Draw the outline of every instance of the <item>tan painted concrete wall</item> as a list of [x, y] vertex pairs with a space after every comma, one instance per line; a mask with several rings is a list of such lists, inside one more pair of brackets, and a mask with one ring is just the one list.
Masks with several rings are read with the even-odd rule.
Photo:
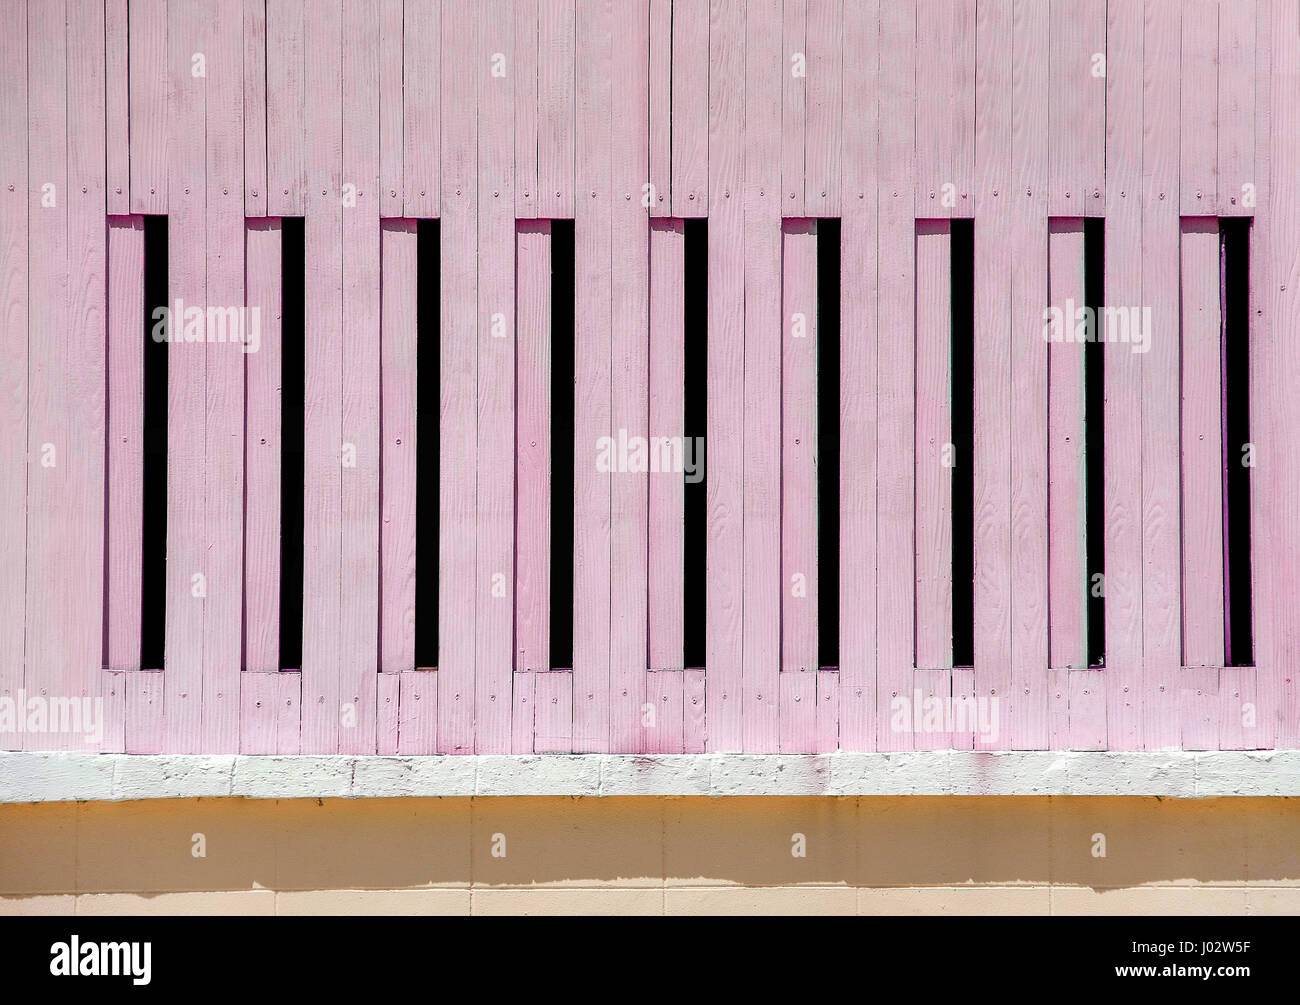
[[[1208, 913], [1237, 914], [1300, 913], [1300, 799], [1170, 799], [1073, 797], [689, 798], [499, 798], [268, 801], [221, 799], [0, 805], [0, 913], [476, 913]], [[795, 834], [805, 835], [806, 857], [792, 856]], [[1093, 857], [1097, 834], [1105, 836], [1106, 857]], [[206, 857], [194, 857], [195, 835], [203, 835]]]

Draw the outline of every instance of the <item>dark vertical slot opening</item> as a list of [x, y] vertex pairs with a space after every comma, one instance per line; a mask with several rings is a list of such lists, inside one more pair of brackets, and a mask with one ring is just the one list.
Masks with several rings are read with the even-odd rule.
[[416, 501], [416, 555], [414, 659], [416, 668], [437, 667], [439, 636], [440, 444], [440, 306], [440, 240], [439, 221], [420, 219], [417, 223], [417, 280]]
[[1221, 220], [1222, 362], [1223, 367], [1224, 525], [1225, 664], [1232, 666], [1253, 666], [1250, 469], [1248, 462], [1250, 396], [1249, 325], [1249, 250], [1250, 222], [1249, 218]]
[[1084, 299], [1094, 318], [1093, 339], [1084, 344], [1084, 416], [1086, 567], [1086, 642], [1088, 667], [1105, 666], [1104, 568], [1106, 516], [1104, 494], [1104, 404], [1105, 400], [1104, 361], [1105, 342], [1102, 335], [1104, 292], [1104, 219], [1087, 217], [1084, 222]]
[[818, 602], [819, 666], [838, 668], [839, 613], [840, 361], [841, 225], [838, 219], [818, 219], [817, 224], [817, 418]]
[[554, 220], [551, 232], [552, 387], [551, 436], [550, 631], [551, 664], [554, 669], [572, 667], [573, 611], [573, 575], [575, 412], [575, 232], [572, 220]]
[[952, 618], [953, 666], [970, 668], [974, 663], [974, 463], [974, 224], [972, 220], [953, 219], [950, 231], [950, 260], [952, 327], [951, 362], [951, 415], [954, 456], [952, 472]]
[[281, 404], [282, 408], [280, 638], [279, 665], [281, 669], [299, 670], [302, 664], [303, 570], [305, 488], [304, 483], [304, 455], [305, 293], [304, 219], [282, 218], [282, 351]]
[[698, 466], [694, 481], [686, 480], [684, 488], [684, 565], [683, 623], [684, 667], [704, 668], [707, 559], [706, 548], [707, 416], [708, 316], [708, 228], [705, 219], [691, 219], [684, 222], [684, 435], [694, 446], [693, 455]]
[[155, 309], [168, 307], [168, 222], [166, 216], [144, 216], [144, 288], [145, 318], [143, 366], [144, 399], [143, 518], [142, 555], [141, 669], [161, 669], [164, 664], [167, 512], [168, 382], [168, 343], [152, 338], [154, 326], [161, 323], [154, 318]]

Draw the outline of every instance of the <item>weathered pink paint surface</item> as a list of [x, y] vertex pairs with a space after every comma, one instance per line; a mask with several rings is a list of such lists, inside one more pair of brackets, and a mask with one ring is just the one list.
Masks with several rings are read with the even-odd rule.
[[[434, 753], [816, 751], [924, 748], [1263, 749], [1300, 745], [1299, 589], [1300, 267], [1300, 11], [1291, 0], [1059, 0], [711, 0], [382, 0], [10, 0], [0, 10], [0, 571], [0, 699], [102, 701], [102, 751]], [[144, 213], [167, 215], [169, 300], [261, 310], [260, 352], [182, 343], [169, 348], [165, 665], [141, 665], [144, 346]], [[1250, 216], [1253, 666], [1224, 666], [1224, 521], [1222, 424], [1219, 217]], [[685, 217], [707, 221], [707, 386], [707, 579], [703, 612], [683, 607], [684, 486], [665, 473], [599, 469], [598, 440], [683, 435], [686, 359]], [[279, 667], [282, 217], [305, 216], [305, 460], [302, 667]], [[415, 667], [417, 260], [416, 219], [440, 219], [440, 516], [437, 668]], [[1085, 512], [1082, 347], [1043, 340], [1043, 307], [1083, 299], [1083, 217], [1104, 216], [1105, 303], [1151, 309], [1150, 344], [1105, 346], [1104, 512]], [[839, 484], [820, 477], [818, 220], [840, 219]], [[974, 667], [953, 667], [950, 442], [974, 434]], [[975, 223], [973, 375], [973, 432], [951, 408], [950, 219], [965, 217]], [[574, 388], [553, 401], [552, 220], [575, 224]], [[573, 667], [553, 666], [550, 527], [573, 521]], [[1106, 661], [1087, 666], [1086, 540], [1104, 535]], [[77, 730], [4, 726], [0, 749], [94, 747]], [[818, 506], [839, 508], [838, 585], [819, 581]], [[574, 450], [574, 512], [551, 512], [553, 459]], [[685, 666], [685, 624], [703, 616], [705, 668]], [[819, 624], [838, 618], [838, 667], [819, 666]], [[995, 718], [923, 722], [927, 700]], [[574, 444], [550, 442], [550, 416], [574, 408]]]

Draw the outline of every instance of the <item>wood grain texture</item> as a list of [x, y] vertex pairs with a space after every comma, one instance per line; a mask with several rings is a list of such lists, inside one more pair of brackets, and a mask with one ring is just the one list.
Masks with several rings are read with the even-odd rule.
[[782, 5], [774, 0], [747, 4], [745, 15], [746, 51], [745, 69], [744, 338], [743, 520], [742, 693], [742, 749], [752, 752], [779, 748], [782, 583], [781, 558], [781, 371], [787, 325], [782, 319], [781, 135], [782, 81], [791, 69], [782, 45]]
[[379, 671], [386, 674], [415, 669], [416, 598], [417, 484], [418, 476], [417, 401], [418, 355], [417, 302], [418, 278], [416, 221], [404, 219], [382, 221], [380, 372], [381, 427]]
[[[712, 149], [715, 83], [712, 72], [718, 46], [733, 45], [743, 32], [739, 24], [726, 24], [736, 32], [731, 41], [713, 39], [712, 32], [721, 27], [717, 20], [732, 13], [707, 0], [674, 0], [672, 22], [672, 93], [671, 208], [674, 217], [701, 217], [709, 215], [709, 197], [714, 153]], [[737, 11], [731, 18], [738, 22], [744, 11]]]
[[877, 589], [877, 363], [878, 359], [877, 134], [880, 111], [876, 100], [859, 101], [857, 96], [874, 94], [877, 84], [879, 35], [877, 24], [879, 4], [874, 0], [844, 5], [843, 46], [852, 57], [845, 60], [841, 127], [842, 169], [840, 375], [840, 457], [839, 512], [840, 524], [839, 641], [839, 744], [845, 749], [874, 751], [876, 743]]
[[[817, 364], [818, 360], [817, 301], [817, 231], [815, 221], [790, 220], [782, 228], [782, 264], [781, 481], [781, 672], [813, 673], [811, 688], [815, 691], [815, 673], [818, 668], [818, 505]], [[811, 715], [811, 703], [791, 712]], [[783, 732], [786, 716], [784, 688], [782, 692]]]
[[141, 649], [144, 433], [144, 349], [145, 341], [144, 264], [144, 222], [141, 216], [110, 217], [108, 231], [108, 330], [107, 359], [109, 406], [106, 417], [106, 525], [107, 529], [105, 582], [106, 666], [113, 670], [140, 670]]
[[1050, 0], [1050, 49], [1048, 78], [1050, 146], [1050, 185], [1049, 212], [1054, 217], [1102, 216], [1105, 160], [1105, 60], [1106, 0]]
[[734, 267], [744, 253], [745, 219], [740, 193], [744, 170], [745, 45], [737, 41], [744, 37], [744, 8], [734, 0], [722, 0], [712, 5], [709, 29], [709, 189], [712, 199], [708, 229], [708, 295], [706, 519], [706, 571], [705, 657], [708, 676], [709, 750], [742, 749], [742, 689], [744, 538], [743, 498], [745, 283], [743, 271]]
[[1052, 340], [1048, 348], [1049, 496], [1049, 634], [1050, 666], [1058, 668], [1083, 669], [1087, 667], [1087, 542], [1084, 354], [1089, 326], [1084, 313], [1084, 239], [1082, 219], [1054, 219], [1049, 230], [1049, 317], [1044, 318], [1044, 339], [1050, 330]]
[[915, 538], [916, 610], [915, 614], [916, 666], [928, 671], [953, 666], [953, 546], [952, 523], [953, 470], [956, 461], [952, 412], [952, 259], [950, 226], [941, 222], [918, 221], [916, 236], [916, 317]]
[[[662, 448], [672, 460], [676, 445], [683, 446], [685, 403], [684, 264], [684, 226], [681, 220], [653, 221], [650, 231], [650, 291], [648, 387], [649, 430], [653, 458]], [[648, 583], [647, 638], [648, 666], [652, 669], [684, 669], [684, 474], [669, 468], [650, 475], [648, 505]]]
[[379, 201], [381, 218], [394, 218], [404, 216], [405, 189], [403, 177], [405, 158], [403, 124], [405, 112], [404, 75], [404, 0], [383, 0], [378, 12], [379, 24]]
[[1190, 0], [1183, 4], [1179, 75], [1180, 117], [1180, 156], [1179, 160], [1180, 210], [1184, 216], [1212, 215], [1217, 204], [1218, 18], [1220, 5], [1214, 0]]
[[244, 0], [242, 33], [243, 59], [243, 103], [244, 203], [246, 217], [267, 216], [267, 77], [266, 0]]
[[916, 47], [916, 114], [915, 118], [916, 202], [918, 216], [928, 218], [971, 217], [974, 213], [972, 192], [976, 110], [975, 97], [975, 4], [967, 0], [936, 0], [918, 7]]
[[[168, 212], [170, 123], [185, 106], [175, 107], [170, 98], [170, 14], [168, 0], [136, 0], [127, 4], [129, 101], [131, 120], [129, 131], [130, 213], [159, 214]], [[176, 37], [183, 38], [187, 29], [184, 6], [177, 4]]]
[[440, 261], [442, 265], [440, 355], [441, 404], [439, 455], [440, 487], [438, 704], [437, 751], [441, 753], [473, 753], [475, 628], [478, 595], [475, 543], [477, 449], [478, 321], [478, 271], [477, 99], [479, 80], [490, 68], [478, 64], [478, 18], [471, 9], [456, 5], [445, 10], [441, 28], [440, 92], [446, 114], [440, 115], [441, 187]]
[[[843, 0], [807, 0], [806, 44], [809, 74], [805, 93], [804, 188], [804, 214], [813, 217], [834, 217], [841, 215], [841, 162], [843, 87], [845, 52], [843, 41]], [[849, 59], [858, 58], [855, 50], [849, 50]]]
[[1181, 397], [1182, 635], [1182, 666], [1187, 667], [1219, 666], [1223, 664], [1225, 627], [1224, 580], [1222, 357], [1222, 322], [1220, 306], [1220, 239], [1217, 219], [1206, 217], [1184, 218], [1180, 237]]
[[878, 193], [878, 331], [892, 334], [879, 339], [877, 365], [877, 474], [876, 517], [877, 746], [881, 750], [912, 749], [912, 728], [895, 729], [892, 713], [896, 699], [910, 700], [915, 653], [914, 475], [915, 441], [915, 215], [913, 110], [915, 106], [914, 48], [916, 27], [916, 4], [909, 2], [881, 4], [878, 93], [880, 113]]
[[807, 120], [808, 56], [806, 41], [808, 0], [789, 0], [782, 5], [782, 50], [785, 67], [783, 75], [781, 119], [780, 123], [781, 213], [783, 217], [799, 218], [804, 216], [805, 170], [805, 151]]
[[[1108, 345], [1104, 351], [1104, 565], [1108, 748], [1131, 750], [1141, 749], [1142, 627], [1142, 441], [1132, 433], [1142, 425], [1142, 370], [1144, 355], [1131, 343]], [[1141, 180], [1143, 71], [1142, 67], [1143, 5], [1137, 0], [1111, 4], [1108, 12], [1107, 137], [1107, 201], [1104, 231], [1105, 270], [1103, 285], [1107, 302], [1114, 306], [1143, 304]]]
[[1246, 205], [1245, 186], [1255, 184], [1255, 164], [1257, 95], [1260, 85], [1257, 62], [1256, 27], [1261, 13], [1256, 0], [1239, 0], [1218, 4], [1218, 61], [1216, 118], [1217, 130], [1216, 174], [1217, 188], [1217, 216], [1253, 215], [1255, 207]]
[[[516, 486], [514, 669], [518, 673], [550, 670], [550, 565], [552, 476], [551, 410], [552, 404], [551, 277], [552, 261], [550, 221], [519, 222], [516, 241], [517, 299], [515, 312], [517, 341], [515, 371], [517, 389], [515, 482]], [[529, 709], [528, 743], [531, 751], [531, 713]]]
[[[442, 45], [442, 0], [404, 0], [403, 12], [402, 169], [404, 215], [413, 218], [434, 218], [440, 216], [442, 146], [443, 132], [441, 115], [444, 49]], [[453, 27], [460, 27], [455, 11], [449, 18]], [[465, 98], [463, 89], [453, 92], [457, 98]]]
[[[267, 125], [267, 212], [274, 216], [302, 216], [306, 214], [307, 175], [308, 52], [318, 55], [309, 45], [305, 0], [266, 0], [266, 45], [268, 54], [275, 54], [266, 63]], [[318, 53], [321, 58], [328, 58], [328, 53]]]
[[130, 95], [129, 50], [129, 20], [127, 0], [104, 0], [105, 102], [106, 163], [105, 180], [107, 212], [111, 215], [125, 215], [130, 213]]
[[539, 0], [538, 26], [538, 130], [537, 173], [539, 194], [538, 216], [559, 219], [573, 218], [575, 213], [576, 47], [577, 41], [575, 0]]
[[[0, 623], [0, 696], [14, 701], [24, 682], [25, 664], [24, 648], [26, 588], [29, 386], [29, 328], [30, 296], [29, 218], [39, 204], [30, 191], [28, 151], [28, 2], [23, 1], [0, 7], [0, 87], [8, 97], [0, 106], [0, 132], [7, 140], [0, 147], [0, 473], [0, 609], [7, 613]], [[8, 731], [0, 733], [0, 749], [20, 749], [22, 737]], [[38, 263], [37, 276], [44, 275]]]

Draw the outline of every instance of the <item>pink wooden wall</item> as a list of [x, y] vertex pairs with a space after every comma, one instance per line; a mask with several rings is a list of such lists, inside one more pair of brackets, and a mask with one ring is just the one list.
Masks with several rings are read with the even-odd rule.
[[[1266, 748], [1297, 747], [1300, 550], [1300, 6], [1287, 0], [3, 0], [0, 32], [0, 703], [102, 698], [103, 736], [9, 727], [0, 748], [76, 747], [109, 751], [430, 753], [906, 750], [916, 748]], [[260, 352], [214, 343], [170, 347], [165, 666], [140, 666], [144, 214], [167, 215], [171, 301], [261, 307]], [[1105, 347], [1106, 667], [1082, 659], [1078, 347], [1044, 342], [1042, 308], [1082, 293], [1083, 217], [1104, 217], [1106, 303], [1152, 307], [1150, 352]], [[1223, 666], [1216, 222], [1252, 216], [1250, 310], [1254, 667]], [[663, 475], [600, 473], [593, 460], [599, 436], [682, 433], [684, 218], [708, 217], [706, 666], [683, 665], [682, 484]], [[418, 218], [441, 219], [440, 651], [436, 670], [414, 668], [416, 227]], [[974, 666], [953, 666], [947, 545], [952, 478], [935, 449], [948, 440], [948, 220], [974, 221]], [[305, 217], [306, 393], [302, 667], [278, 667], [281, 217]], [[551, 219], [572, 219], [576, 257], [573, 667], [551, 665], [547, 549], [550, 457], [570, 444], [549, 442]], [[839, 513], [839, 667], [817, 665], [816, 217], [842, 221], [840, 455]], [[999, 731], [898, 725], [897, 697], [992, 702]]]

